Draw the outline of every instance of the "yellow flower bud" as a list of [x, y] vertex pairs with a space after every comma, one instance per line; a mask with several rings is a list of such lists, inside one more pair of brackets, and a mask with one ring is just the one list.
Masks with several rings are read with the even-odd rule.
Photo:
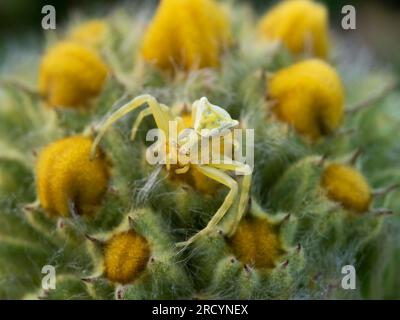
[[292, 125], [298, 133], [311, 139], [315, 140], [334, 131], [342, 122], [344, 111], [344, 92], [340, 77], [333, 68], [321, 60], [312, 59], [306, 61], [297, 63], [279, 71], [273, 75], [267, 86], [268, 95], [274, 104], [272, 111], [276, 114], [279, 119]]
[[292, 53], [297, 54], [305, 52], [307, 49], [312, 50], [313, 55], [322, 58], [327, 57], [329, 44], [328, 37], [328, 14], [326, 8], [322, 5], [309, 0], [287, 0], [280, 3], [270, 10], [262, 19], [259, 26], [260, 34], [265, 38], [271, 40], [280, 40]]
[[277, 260], [286, 251], [284, 251], [276, 229], [267, 219], [248, 217], [241, 221], [234, 235], [230, 240], [231, 247], [237, 259], [246, 264], [253, 265], [259, 269], [270, 269], [274, 267]]
[[350, 166], [338, 164], [330, 164], [325, 169], [322, 176], [321, 184], [327, 195], [331, 200], [336, 201], [343, 205], [344, 208], [361, 213], [368, 211], [372, 200], [372, 193], [366, 179], [356, 170]]
[[158, 68], [172, 70], [176, 66], [188, 70], [208, 67], [217, 67], [220, 63], [220, 58], [224, 48], [228, 45], [231, 39], [230, 23], [225, 13], [215, 1], [211, 0], [162, 0], [154, 17], [145, 35], [142, 48], [142, 55], [145, 61], [155, 64]]
[[131, 282], [139, 276], [145, 268], [150, 256], [150, 251], [148, 242], [144, 237], [131, 230], [130, 231], [119, 233], [115, 235], [109, 240], [106, 243], [104, 254], [104, 259], [105, 277], [111, 281], [123, 284]]
[[50, 106], [59, 107], [78, 107], [87, 106], [90, 100], [100, 94], [107, 75], [107, 67], [96, 52], [94, 50], [73, 42], [62, 42], [57, 44], [48, 51], [42, 59], [39, 75], [39, 89], [40, 93], [46, 100]]
[[69, 40], [85, 45], [96, 48], [97, 47], [104, 43], [107, 34], [108, 28], [107, 24], [103, 20], [95, 19], [79, 25], [72, 30], [68, 36]]
[[98, 156], [92, 161], [88, 160], [92, 143], [92, 139], [81, 136], [74, 136], [68, 138], [62, 139], [55, 142], [46, 147], [40, 154], [37, 162], [36, 171], [37, 193], [42, 207], [50, 216], [69, 216], [72, 206], [78, 214], [89, 216], [95, 213], [106, 191], [109, 178], [108, 166], [103, 153], [99, 149]]

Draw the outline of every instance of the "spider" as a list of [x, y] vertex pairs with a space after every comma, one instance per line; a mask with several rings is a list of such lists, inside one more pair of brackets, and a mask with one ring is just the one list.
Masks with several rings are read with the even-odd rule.
[[[193, 147], [199, 145], [202, 141], [217, 138], [221, 139], [228, 148], [236, 148], [238, 141], [232, 138], [233, 128], [237, 127], [240, 122], [232, 119], [228, 112], [220, 107], [213, 105], [204, 97], [196, 101], [192, 105], [191, 117], [189, 125], [183, 121], [182, 117], [175, 115], [174, 108], [170, 108], [163, 104], [158, 103], [154, 97], [146, 94], [138, 96], [117, 110], [104, 120], [93, 143], [90, 158], [94, 158], [96, 148], [108, 128], [125, 115], [142, 106], [147, 105], [139, 114], [132, 127], [131, 138], [133, 140], [140, 124], [146, 116], [153, 115], [156, 125], [162, 132], [170, 143], [165, 146], [160, 139], [155, 144], [155, 149], [166, 154], [165, 166], [168, 171], [174, 170], [175, 174], [185, 174], [192, 166], [206, 176], [229, 188], [228, 192], [222, 204], [205, 227], [186, 241], [176, 243], [178, 247], [186, 248], [200, 237], [207, 234], [215, 228], [235, 202], [240, 189], [237, 181], [228, 173], [233, 173], [243, 175], [238, 206], [232, 222], [227, 231], [228, 237], [234, 233], [238, 224], [245, 213], [248, 201], [252, 170], [249, 165], [236, 161], [217, 148], [212, 147], [207, 149], [207, 156], [217, 158], [221, 161], [195, 161], [192, 153]], [[174, 135], [170, 131], [170, 121], [176, 121], [179, 134], [175, 140], [170, 138]]]

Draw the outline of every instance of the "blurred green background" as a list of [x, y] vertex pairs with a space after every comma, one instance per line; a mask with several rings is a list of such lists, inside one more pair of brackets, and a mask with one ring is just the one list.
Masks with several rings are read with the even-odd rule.
[[[400, 72], [400, 41], [398, 41], [398, 32], [400, 28], [400, 0], [319, 0], [329, 7], [331, 19], [331, 26], [339, 32], [344, 33], [358, 45], [368, 47], [377, 55], [381, 62], [386, 63], [394, 67]], [[46, 4], [54, 5], [57, 13], [57, 24], [62, 25], [63, 21], [67, 20], [71, 13], [80, 10], [88, 14], [106, 12], [109, 8], [117, 5], [120, 1], [99, 0], [0, 0], [0, 59], [4, 52], [7, 42], [22, 42], [25, 38], [33, 35], [42, 36], [41, 23], [42, 16], [41, 9]], [[355, 5], [357, 13], [357, 30], [341, 31], [341, 8], [347, 4]], [[258, 12], [262, 12], [279, 0], [236, 0], [240, 2], [251, 2]], [[158, 0], [135, 0], [130, 2], [143, 3], [156, 3]]]

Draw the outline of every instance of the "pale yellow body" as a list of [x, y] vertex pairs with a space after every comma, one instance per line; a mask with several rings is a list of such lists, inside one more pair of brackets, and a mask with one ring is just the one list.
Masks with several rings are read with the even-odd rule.
[[75, 210], [77, 214], [84, 215], [91, 215], [95, 213], [107, 189], [109, 177], [108, 166], [104, 157], [103, 153], [98, 151], [98, 157], [94, 160], [90, 162], [89, 157], [92, 144], [92, 139], [81, 136], [75, 136], [63, 139], [55, 142], [46, 147], [41, 151], [37, 161], [36, 170], [36, 180], [37, 192], [41, 206], [49, 216], [68, 216]]
[[[172, 170], [168, 176], [170, 179], [180, 181], [178, 182], [183, 182], [192, 187], [203, 194], [208, 195], [215, 195], [218, 190], [222, 186], [219, 183], [203, 174], [194, 167], [192, 166], [186, 173], [182, 174], [174, 174]], [[182, 119], [182, 125], [180, 129], [189, 128], [193, 127], [194, 120], [192, 116], [191, 112], [184, 111], [186, 112], [179, 112], [179, 115]], [[223, 144], [220, 151], [223, 153]]]
[[280, 40], [293, 54], [299, 54], [308, 52], [317, 57], [326, 58], [329, 50], [328, 29], [328, 14], [326, 9], [323, 5], [310, 0], [288, 0], [281, 1], [269, 11], [265, 15], [261, 20], [259, 25], [259, 29], [261, 36], [269, 40]]
[[268, 97], [274, 105], [272, 110], [279, 119], [293, 126], [299, 134], [306, 136], [312, 140], [316, 140], [322, 136], [331, 133], [341, 125], [344, 113], [344, 91], [340, 77], [334, 69], [329, 65], [321, 60], [315, 59], [310, 59], [293, 65], [280, 70], [273, 75], [267, 85]]

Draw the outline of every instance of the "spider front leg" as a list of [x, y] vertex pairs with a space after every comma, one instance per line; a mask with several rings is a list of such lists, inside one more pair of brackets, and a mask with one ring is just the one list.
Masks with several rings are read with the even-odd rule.
[[130, 139], [133, 141], [135, 138], [139, 127], [144, 118], [152, 114], [150, 108], [148, 108], [143, 110], [139, 113], [139, 114], [134, 123], [131, 130], [131, 134]]
[[[135, 139], [138, 129], [141, 123], [144, 119], [146, 117], [152, 114], [152, 110], [150, 108], [146, 108], [139, 113], [132, 127], [131, 132], [131, 137], [130, 137], [132, 141]], [[169, 113], [169, 108], [166, 106], [162, 104], [159, 104], [159, 107], [165, 112]]]
[[90, 159], [93, 159], [96, 153], [96, 149], [101, 139], [105, 133], [114, 123], [127, 114], [141, 106], [146, 103], [149, 107], [149, 109], [155, 120], [158, 128], [162, 130], [167, 133], [170, 118], [169, 112], [166, 112], [165, 107], [159, 104], [155, 98], [149, 95], [142, 95], [133, 99], [133, 100], [126, 104], [109, 116], [99, 129], [99, 132], [94, 141], [92, 147], [90, 155]]
[[194, 242], [200, 237], [212, 231], [225, 215], [232, 205], [236, 196], [238, 192], [238, 186], [236, 181], [223, 171], [209, 166], [196, 166], [196, 169], [208, 177], [230, 188], [230, 190], [221, 206], [208, 223], [206, 227], [197, 233], [186, 241], [177, 243], [176, 246], [185, 248]]

